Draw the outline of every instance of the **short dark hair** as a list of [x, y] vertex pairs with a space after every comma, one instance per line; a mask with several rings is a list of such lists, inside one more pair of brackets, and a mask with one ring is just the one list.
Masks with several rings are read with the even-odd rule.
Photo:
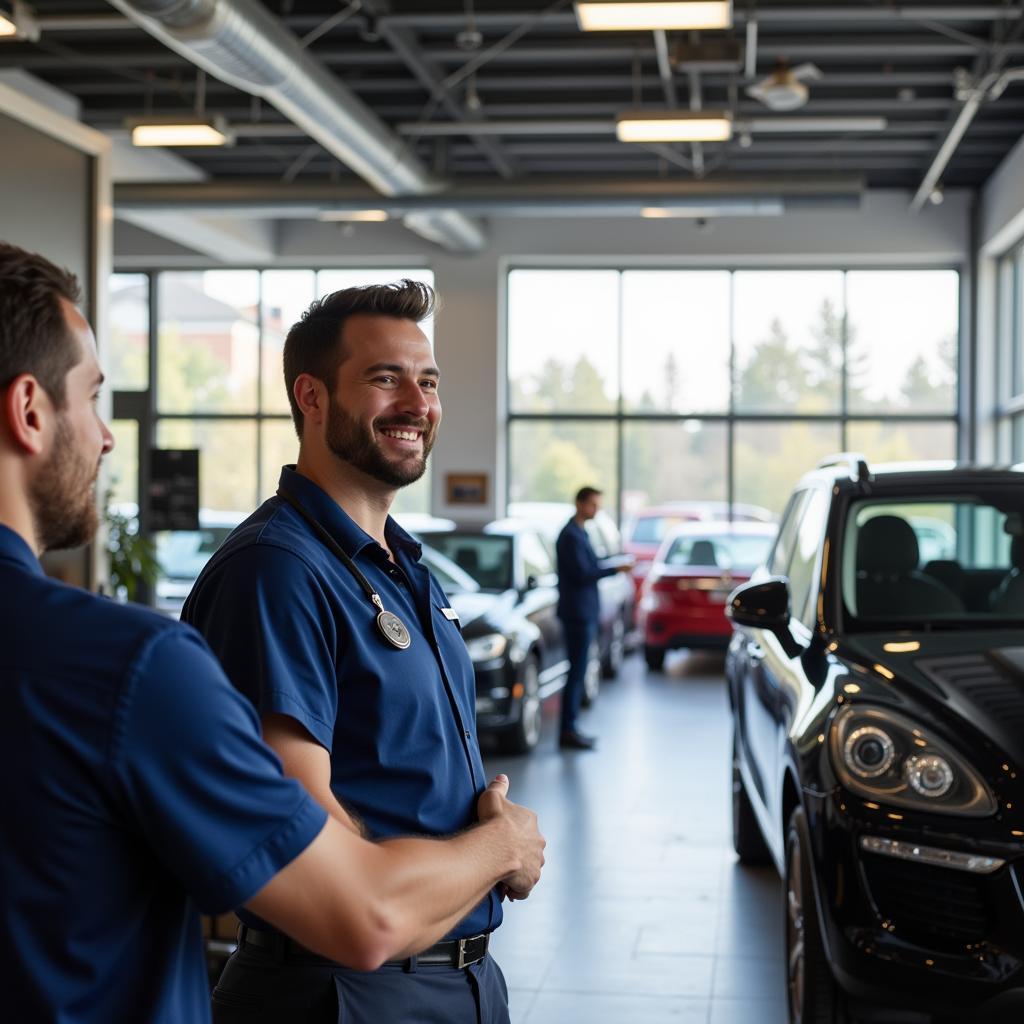
[[57, 408], [63, 408], [66, 402], [66, 375], [81, 360], [81, 354], [68, 327], [60, 299], [78, 305], [82, 293], [75, 275], [40, 256], [0, 240], [0, 389], [5, 390], [16, 377], [29, 372], [36, 378]]
[[342, 341], [343, 327], [348, 318], [357, 314], [378, 315], [420, 323], [436, 310], [436, 297], [432, 288], [422, 282], [404, 279], [399, 282], [348, 288], [334, 292], [313, 302], [286, 336], [283, 353], [284, 378], [296, 431], [301, 441], [303, 428], [303, 415], [294, 397], [294, 384], [299, 374], [308, 373], [330, 386], [345, 356]]
[[593, 497], [600, 497], [604, 493], [598, 489], [591, 486], [584, 486], [576, 493], [575, 502], [578, 504], [588, 500]]

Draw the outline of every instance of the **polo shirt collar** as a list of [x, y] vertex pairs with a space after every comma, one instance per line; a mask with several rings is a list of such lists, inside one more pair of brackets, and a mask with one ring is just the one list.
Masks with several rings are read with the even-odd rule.
[[38, 559], [22, 536], [8, 527], [0, 524], [0, 561], [10, 562], [32, 573], [41, 576], [45, 575]]
[[[354, 557], [364, 548], [371, 545], [381, 552], [380, 545], [365, 531], [319, 486], [298, 472], [294, 465], [285, 465], [282, 469], [279, 484], [281, 490], [286, 491], [301, 503], [306, 509], [334, 538], [349, 557]], [[385, 526], [385, 537], [392, 548], [402, 550], [418, 561], [422, 550], [421, 546], [389, 516]]]

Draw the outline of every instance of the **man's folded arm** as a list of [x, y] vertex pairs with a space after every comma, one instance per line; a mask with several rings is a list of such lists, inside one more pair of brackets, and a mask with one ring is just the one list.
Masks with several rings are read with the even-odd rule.
[[478, 825], [449, 839], [401, 838], [371, 844], [331, 817], [312, 843], [245, 904], [247, 908], [319, 954], [361, 970], [373, 970], [386, 960], [406, 957], [431, 946], [472, 910], [495, 884], [507, 879], [539, 879], [544, 844], [532, 812], [503, 799], [509, 783], [502, 777], [491, 783], [488, 793], [497, 790], [496, 813]]

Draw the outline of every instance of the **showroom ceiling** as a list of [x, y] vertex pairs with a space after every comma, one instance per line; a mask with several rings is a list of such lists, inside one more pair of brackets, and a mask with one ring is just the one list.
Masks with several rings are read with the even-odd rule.
[[[426, 177], [486, 186], [518, 181], [575, 183], [582, 179], [720, 180], [757, 176], [863, 175], [867, 186], [917, 189], [965, 102], [975, 93], [979, 108], [940, 179], [946, 187], [979, 186], [1021, 135], [1024, 118], [1024, 82], [999, 73], [1024, 65], [1024, 20], [1020, 1], [990, 3], [778, 2], [735, 0], [733, 29], [721, 33], [583, 33], [570, 3], [539, 0], [361, 0], [266, 0], [265, 9], [400, 139], [398, 159], [416, 158]], [[276, 106], [206, 74], [128, 17], [129, 0], [114, 6], [101, 0], [36, 0], [38, 41], [0, 41], [0, 67], [26, 70], [79, 99], [83, 121], [102, 129], [122, 129], [126, 119], [151, 113], [223, 115], [235, 137], [234, 146], [177, 151], [215, 181], [297, 182], [314, 185], [359, 181], [343, 160]], [[726, 143], [633, 144], [616, 141], [614, 118], [624, 110], [668, 107], [728, 110], [736, 130]], [[779, 112], [746, 91], [769, 77], [781, 60], [798, 69], [809, 98], [799, 109]], [[391, 194], [430, 190], [397, 186]]]

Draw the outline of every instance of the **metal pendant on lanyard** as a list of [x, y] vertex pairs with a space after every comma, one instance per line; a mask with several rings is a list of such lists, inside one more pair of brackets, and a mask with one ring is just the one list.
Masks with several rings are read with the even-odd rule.
[[293, 496], [288, 492], [279, 488], [277, 494], [293, 508], [308, 524], [321, 542], [341, 561], [356, 580], [378, 612], [376, 622], [379, 631], [387, 643], [399, 650], [406, 650], [411, 645], [411, 636], [407, 627], [398, 615], [385, 609], [381, 598], [354, 562], [320, 522]]

